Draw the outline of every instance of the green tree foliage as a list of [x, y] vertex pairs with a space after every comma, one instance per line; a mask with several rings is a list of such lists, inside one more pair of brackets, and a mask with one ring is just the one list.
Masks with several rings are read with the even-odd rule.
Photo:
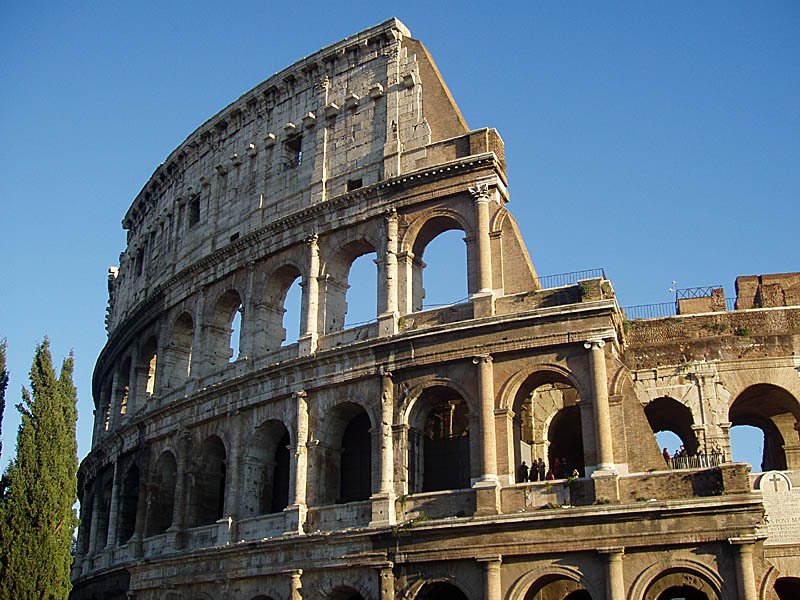
[[0, 341], [0, 453], [2, 453], [2, 425], [5, 406], [5, 393], [8, 383], [8, 372], [6, 368], [6, 339]]
[[8, 488], [0, 506], [0, 600], [67, 599], [70, 590], [71, 542], [77, 521], [73, 508], [77, 495], [76, 392], [72, 378], [73, 356], [64, 360], [59, 378], [55, 376], [48, 340], [37, 347], [30, 374], [31, 392], [23, 388], [22, 401], [17, 407], [21, 414], [21, 424], [18, 431], [16, 456], [9, 466], [7, 473]]

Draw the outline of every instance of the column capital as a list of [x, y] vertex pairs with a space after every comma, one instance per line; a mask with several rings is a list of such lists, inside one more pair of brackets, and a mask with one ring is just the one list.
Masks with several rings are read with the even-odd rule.
[[612, 547], [605, 547], [597, 548], [597, 552], [602, 555], [611, 556], [609, 557], [616, 556], [620, 556], [624, 555], [625, 549], [623, 546], [616, 546]]
[[489, 354], [485, 354], [483, 355], [478, 355], [474, 356], [472, 360], [473, 364], [489, 363], [493, 363], [493, 357]]
[[316, 247], [318, 244], [319, 235], [316, 233], [312, 233], [304, 238], [304, 242], [310, 247]]
[[759, 541], [760, 537], [756, 535], [750, 535], [746, 536], [742, 536], [732, 537], [728, 538], [728, 542], [732, 545], [737, 546], [743, 546], [752, 545]]
[[595, 348], [599, 349], [604, 347], [607, 343], [602, 339], [589, 339], [584, 342], [584, 348], [588, 350]]
[[488, 565], [496, 564], [499, 565], [502, 563], [503, 556], [498, 554], [499, 555], [489, 555], [476, 557], [476, 561], [480, 563], [484, 563]]
[[307, 396], [307, 392], [303, 389], [292, 392], [292, 398], [295, 399], [305, 399]]
[[396, 209], [392, 207], [384, 212], [384, 221], [389, 222], [396, 221], [398, 218], [398, 214]]
[[488, 202], [490, 196], [488, 183], [482, 182], [477, 182], [474, 186], [468, 188], [470, 193], [473, 197], [474, 202], [478, 203], [481, 202]]

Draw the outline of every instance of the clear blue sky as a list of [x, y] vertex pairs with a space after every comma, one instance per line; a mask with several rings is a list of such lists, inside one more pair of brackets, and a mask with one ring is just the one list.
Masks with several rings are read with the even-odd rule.
[[512, 204], [535, 265], [541, 275], [602, 266], [612, 280], [623, 305], [670, 301], [671, 279], [683, 287], [723, 284], [732, 295], [735, 275], [800, 270], [797, 243], [800, 138], [800, 4], [796, 2], [663, 2], [373, 3], [358, 7], [322, 2], [142, 2], [5, 2], [0, 9], [0, 335], [8, 338], [11, 375], [4, 425], [2, 467], [13, 452], [17, 420], [14, 409], [37, 342], [49, 335], [57, 362], [74, 347], [79, 398], [79, 453], [89, 450], [92, 408], [90, 378], [94, 362], [105, 341], [106, 269], [117, 262], [125, 240], [120, 221], [130, 203], [160, 162], [201, 123], [268, 76], [320, 48], [395, 15], [429, 48], [471, 128], [496, 127], [506, 142]]

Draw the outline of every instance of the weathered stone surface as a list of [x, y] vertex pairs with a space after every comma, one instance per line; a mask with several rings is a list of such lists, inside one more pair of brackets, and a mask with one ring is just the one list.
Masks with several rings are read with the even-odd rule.
[[[794, 275], [740, 280], [741, 310], [727, 312], [720, 294], [683, 303], [680, 318], [627, 322], [603, 272], [585, 272], [542, 286], [507, 205], [504, 142], [494, 129], [469, 130], [427, 50], [398, 20], [391, 20], [321, 50], [261, 83], [201, 126], [160, 165], [123, 218], [129, 245], [109, 274], [108, 341], [97, 362], [93, 389], [97, 411], [92, 450], [80, 467], [81, 516], [73, 597], [200, 598], [424, 598], [557, 599], [582, 590], [594, 598], [655, 598], [672, 587], [690, 586], [712, 598], [755, 597], [753, 578], [768, 599], [778, 578], [800, 575], [798, 540], [791, 511], [799, 469], [800, 319]], [[425, 247], [450, 228], [464, 232], [469, 300], [452, 306], [423, 311]], [[375, 252], [378, 296], [376, 322], [345, 329], [349, 270], [356, 257]], [[746, 465], [730, 463], [729, 429], [735, 424], [754, 424], [766, 431], [765, 469], [753, 493]], [[297, 279], [302, 285], [300, 340], [287, 346], [283, 318], [287, 291]], [[680, 435], [689, 453], [667, 465], [653, 435], [665, 428]], [[522, 482], [523, 468], [541, 458], [542, 474]], [[240, 318], [239, 355], [232, 356], [231, 327]], [[771, 491], [772, 475], [783, 487]]]

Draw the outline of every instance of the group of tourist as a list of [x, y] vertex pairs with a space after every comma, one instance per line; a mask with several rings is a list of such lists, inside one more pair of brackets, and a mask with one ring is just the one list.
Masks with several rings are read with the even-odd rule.
[[578, 477], [580, 472], [575, 468], [572, 469], [571, 474], [566, 459], [557, 457], [553, 459], [551, 468], [547, 469], [545, 463], [541, 457], [533, 461], [530, 468], [524, 460], [518, 468], [517, 475], [517, 482], [520, 483], [564, 479], [568, 477]]
[[710, 453], [689, 453], [682, 444], [671, 456], [667, 447], [663, 448], [662, 455], [668, 467], [679, 469], [682, 468], [702, 468], [716, 466], [726, 462], [724, 454], [718, 444], [714, 444]]

